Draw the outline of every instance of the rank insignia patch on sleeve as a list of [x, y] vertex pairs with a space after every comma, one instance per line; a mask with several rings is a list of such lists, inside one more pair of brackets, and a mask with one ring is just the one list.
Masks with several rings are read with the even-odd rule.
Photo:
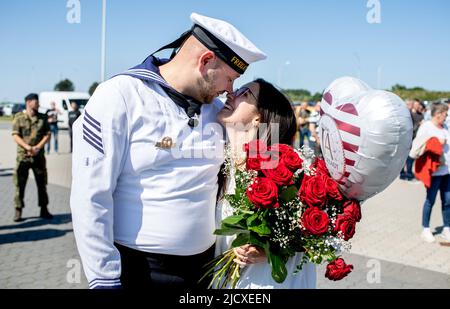
[[90, 115], [89, 115], [87, 111], [84, 111], [83, 126], [83, 139], [90, 145], [102, 154], [104, 154], [103, 144], [102, 137], [101, 123], [94, 118]]

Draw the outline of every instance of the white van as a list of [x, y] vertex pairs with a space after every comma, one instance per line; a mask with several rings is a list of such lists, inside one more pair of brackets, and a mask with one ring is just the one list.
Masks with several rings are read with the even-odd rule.
[[51, 108], [50, 103], [55, 101], [55, 106], [62, 114], [58, 115], [58, 127], [64, 129], [68, 129], [68, 112], [72, 111], [71, 102], [75, 102], [79, 107], [81, 112], [91, 96], [87, 93], [81, 92], [72, 92], [56, 91], [54, 92], [41, 92], [39, 95], [39, 101], [40, 105], [39, 112], [45, 113]]

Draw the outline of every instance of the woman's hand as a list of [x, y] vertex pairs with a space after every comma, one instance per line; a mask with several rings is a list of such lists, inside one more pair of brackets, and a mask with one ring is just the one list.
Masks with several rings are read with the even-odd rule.
[[234, 248], [233, 250], [237, 257], [233, 260], [238, 264], [244, 266], [252, 264], [262, 263], [267, 261], [266, 255], [263, 249], [259, 247], [254, 245], [247, 244], [240, 247]]

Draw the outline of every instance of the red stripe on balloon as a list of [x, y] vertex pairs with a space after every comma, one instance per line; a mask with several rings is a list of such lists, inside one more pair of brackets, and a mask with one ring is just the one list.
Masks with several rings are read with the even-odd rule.
[[336, 182], [341, 185], [346, 185], [346, 182], [341, 180]]
[[338, 119], [334, 119], [339, 129], [340, 130], [344, 131], [353, 135], [360, 136], [360, 128], [347, 123], [339, 120]]
[[348, 103], [337, 107], [336, 109], [340, 111], [348, 113], [353, 115], [358, 116], [358, 113], [354, 105], [350, 103]]
[[349, 166], [354, 166], [355, 162], [356, 161], [352, 160], [345, 158], [345, 164]]
[[320, 116], [321, 116], [325, 113], [321, 107], [320, 110]]
[[323, 95], [323, 100], [324, 98], [325, 102], [331, 105], [332, 103], [332, 99], [333, 101], [331, 93], [328, 92]]
[[359, 146], [345, 142], [346, 141], [342, 141], [343, 147], [346, 150], [350, 152], [354, 152], [355, 153], [359, 150]]
[[344, 177], [348, 178], [350, 176], [350, 172], [345, 172], [344, 175]]

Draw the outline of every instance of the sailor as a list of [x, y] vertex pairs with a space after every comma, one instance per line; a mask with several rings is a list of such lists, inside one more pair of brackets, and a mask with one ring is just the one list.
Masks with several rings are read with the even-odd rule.
[[203, 271], [202, 266], [213, 258], [215, 238], [213, 234], [218, 172], [223, 160], [223, 129], [215, 123], [216, 115], [223, 106], [217, 96], [226, 92], [232, 92], [234, 80], [244, 73], [250, 63], [267, 58], [265, 54], [232, 25], [224, 21], [192, 13], [193, 26], [178, 39], [160, 49], [174, 48], [171, 59], [160, 59], [152, 54], [141, 64], [104, 82], [98, 87], [86, 106], [83, 114], [73, 125], [73, 145], [71, 207], [74, 231], [78, 248], [90, 288], [195, 287]]

